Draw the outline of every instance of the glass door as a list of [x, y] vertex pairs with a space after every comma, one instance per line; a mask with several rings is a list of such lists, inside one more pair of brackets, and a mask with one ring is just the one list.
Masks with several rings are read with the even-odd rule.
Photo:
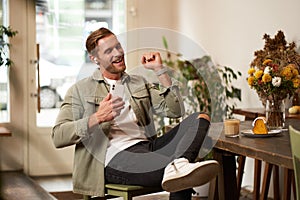
[[[36, 92], [32, 94], [29, 110], [37, 111], [30, 115], [29, 152], [29, 175], [47, 175], [71, 173], [74, 148], [74, 146], [62, 149], [55, 149], [52, 143], [50, 135], [57, 115], [65, 94], [69, 87], [78, 80], [88, 76], [95, 70], [97, 66], [91, 63], [88, 58], [85, 48], [85, 40], [90, 32], [101, 27], [106, 27], [111, 29], [115, 32], [119, 32], [124, 31], [125, 23], [125, 0], [37, 0], [35, 6], [36, 54], [37, 58], [36, 62], [36, 70], [32, 72], [36, 78], [35, 89]], [[123, 13], [123, 17], [119, 16]]]
[[37, 86], [39, 87], [37, 96], [39, 101], [37, 107], [39, 105], [36, 122], [38, 127], [50, 127], [54, 125], [55, 118], [58, 112], [60, 104], [68, 87], [76, 81], [76, 78], [80, 68], [85, 63], [84, 56], [83, 36], [84, 30], [84, 0], [76, 0], [71, 2], [66, 0], [52, 0], [36, 6], [36, 32], [37, 52], [39, 61], [38, 62]]

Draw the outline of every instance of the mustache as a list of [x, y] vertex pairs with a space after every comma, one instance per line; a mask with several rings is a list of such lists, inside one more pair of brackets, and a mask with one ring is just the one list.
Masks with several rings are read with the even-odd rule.
[[110, 61], [110, 63], [112, 63], [116, 61], [121, 59], [124, 60], [124, 53], [122, 53], [122, 54], [117, 56], [113, 56]]

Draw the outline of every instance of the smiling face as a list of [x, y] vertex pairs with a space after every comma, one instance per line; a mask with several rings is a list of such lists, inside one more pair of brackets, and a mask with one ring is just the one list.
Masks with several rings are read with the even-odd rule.
[[115, 35], [111, 34], [111, 35], [105, 37], [98, 40], [97, 45], [97, 49], [95, 57], [100, 67], [100, 69], [104, 77], [106, 77], [110, 79], [114, 79], [116, 80], [120, 78], [122, 74], [126, 69], [126, 67], [124, 57], [124, 52], [122, 47]]

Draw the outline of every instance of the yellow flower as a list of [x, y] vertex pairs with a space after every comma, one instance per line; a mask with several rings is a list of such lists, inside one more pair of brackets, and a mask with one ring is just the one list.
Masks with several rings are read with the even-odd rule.
[[273, 61], [270, 59], [266, 59], [263, 63], [263, 65], [267, 65], [269, 63]]
[[299, 74], [298, 70], [295, 68], [292, 69], [293, 77], [295, 77], [299, 75]]
[[251, 86], [255, 85], [254, 84], [254, 80], [255, 80], [254, 76], [249, 76], [247, 80], [248, 81], [248, 85]]
[[251, 75], [255, 72], [255, 70], [252, 66], [248, 71], [248, 74]]
[[289, 66], [287, 66], [282, 70], [281, 74], [284, 78], [285, 77], [286, 80], [291, 80], [293, 76], [292, 67], [288, 65]]
[[293, 84], [294, 89], [295, 88], [299, 88], [300, 84], [300, 79], [298, 78], [296, 78], [292, 80]]
[[272, 76], [269, 74], [264, 74], [262, 77], [262, 82], [267, 83], [271, 81], [272, 80]]
[[262, 77], [263, 73], [263, 71], [261, 70], [259, 70], [254, 73], [255, 78], [259, 79], [260, 78]]

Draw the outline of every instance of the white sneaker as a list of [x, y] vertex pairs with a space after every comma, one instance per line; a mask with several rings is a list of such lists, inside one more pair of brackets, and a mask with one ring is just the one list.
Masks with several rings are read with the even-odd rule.
[[215, 177], [216, 177], [219, 171], [219, 165], [217, 161], [213, 160], [201, 161], [203, 162], [189, 163], [188, 159], [182, 158], [178, 158], [180, 159], [175, 159], [172, 163], [168, 164], [164, 171], [164, 174], [162, 182], [162, 188], [166, 191], [171, 192], [175, 192], [199, 186], [204, 184], [208, 182]]

